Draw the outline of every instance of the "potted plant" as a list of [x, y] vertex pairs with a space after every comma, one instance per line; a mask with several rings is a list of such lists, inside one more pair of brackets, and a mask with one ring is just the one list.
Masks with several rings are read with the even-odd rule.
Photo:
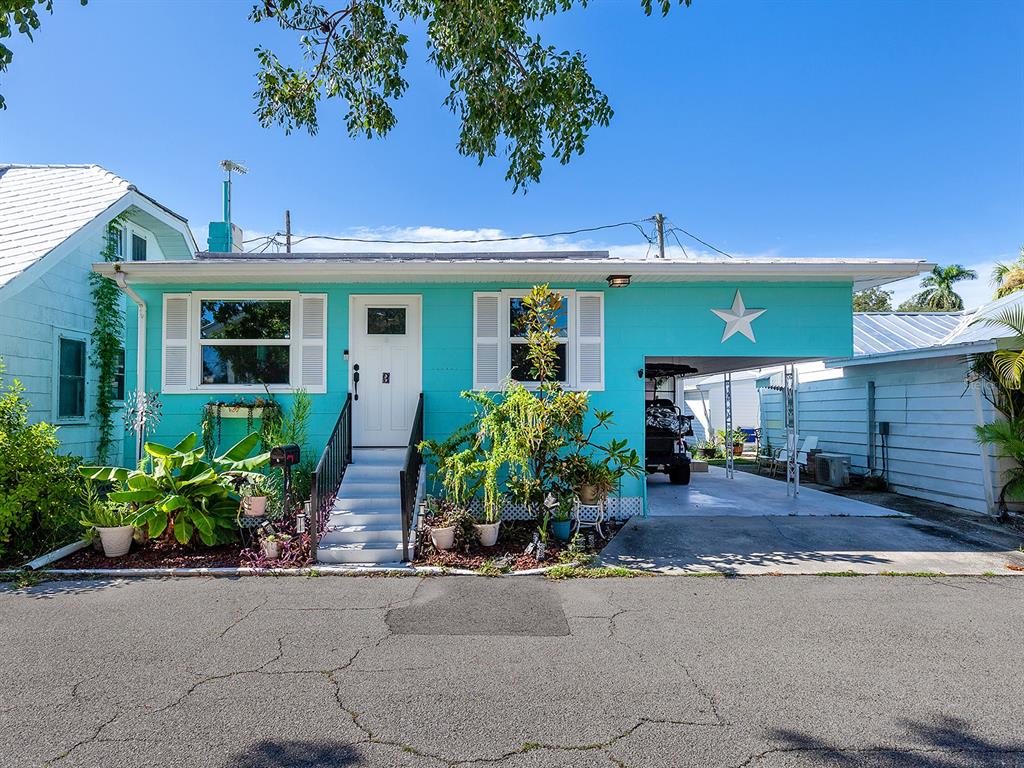
[[241, 490], [242, 499], [241, 503], [243, 514], [248, 517], [261, 517], [266, 515], [268, 498], [274, 495], [276, 491], [272, 478], [263, 474], [253, 474], [248, 477]]
[[571, 494], [565, 493], [551, 499], [551, 529], [557, 540], [565, 542], [570, 540], [572, 528], [572, 515], [574, 504], [574, 500]]
[[452, 549], [455, 543], [457, 529], [461, 526], [464, 513], [452, 502], [439, 499], [435, 497], [428, 497], [426, 502], [425, 523], [430, 532], [430, 539], [435, 548], [441, 551], [446, 551]]
[[128, 505], [100, 499], [90, 489], [86, 491], [89, 495], [89, 501], [84, 512], [81, 522], [86, 528], [97, 533], [101, 542], [104, 554], [108, 557], [120, 557], [130, 550], [136, 527], [131, 523], [134, 513]]
[[720, 451], [720, 447], [717, 441], [711, 440], [700, 440], [695, 446], [695, 450], [697, 454], [701, 459], [708, 460], [718, 458]]
[[578, 457], [571, 472], [572, 481], [581, 503], [585, 505], [596, 505], [614, 489], [618, 480], [617, 474], [604, 462], [597, 462], [585, 457]]
[[276, 532], [265, 535], [261, 539], [261, 551], [265, 558], [269, 560], [276, 560], [280, 558], [282, 545], [286, 542], [291, 540], [290, 536]]
[[480, 545], [484, 547], [492, 547], [497, 543], [501, 521], [501, 514], [500, 501], [485, 495], [483, 506], [483, 523], [473, 522], [473, 528]]

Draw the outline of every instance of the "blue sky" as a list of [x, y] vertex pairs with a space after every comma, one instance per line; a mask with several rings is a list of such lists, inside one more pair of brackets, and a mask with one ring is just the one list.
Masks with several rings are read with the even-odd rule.
[[[32, 43], [16, 39], [14, 64], [1, 84], [9, 109], [0, 115], [0, 162], [99, 162], [188, 217], [204, 246], [206, 221], [219, 216], [219, 160], [226, 157], [246, 163], [251, 172], [235, 186], [235, 219], [248, 233], [274, 232], [289, 207], [297, 234], [371, 234], [540, 233], [641, 218], [661, 209], [675, 223], [733, 254], [796, 257], [904, 257], [976, 265], [984, 274], [962, 292], [972, 305], [988, 296], [991, 263], [1014, 256], [1024, 240], [1024, 4], [1015, 2], [744, 2], [697, 0], [691, 9], [675, 8], [667, 19], [643, 16], [638, 1], [600, 0], [545, 23], [540, 31], [552, 45], [586, 50], [596, 82], [606, 91], [616, 112], [610, 127], [594, 130], [586, 154], [566, 167], [552, 165], [526, 195], [513, 195], [500, 158], [481, 166], [456, 154], [457, 121], [441, 106], [445, 84], [427, 64], [421, 30], [411, 30], [408, 96], [398, 105], [398, 126], [384, 141], [349, 140], [341, 127], [342, 104], [323, 106], [318, 136], [261, 128], [252, 116], [256, 44], [290, 45], [273, 27], [247, 22], [249, 3], [119, 2], [61, 0]], [[646, 248], [629, 229], [575, 238], [578, 245]]]

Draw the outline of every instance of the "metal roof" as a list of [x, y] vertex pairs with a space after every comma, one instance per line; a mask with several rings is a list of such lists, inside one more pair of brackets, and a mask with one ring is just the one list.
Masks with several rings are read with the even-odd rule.
[[404, 262], [449, 261], [453, 262], [470, 261], [493, 262], [503, 261], [514, 262], [543, 260], [548, 261], [589, 261], [611, 259], [608, 250], [565, 250], [559, 251], [430, 252], [311, 252], [271, 253], [236, 252], [226, 253], [205, 251], [197, 253], [195, 259], [205, 261], [220, 261], [273, 262], [277, 261], [298, 262], [345, 262], [372, 263], [400, 261]]
[[867, 355], [884, 354], [926, 347], [941, 343], [960, 325], [966, 315], [962, 312], [940, 313], [869, 312], [854, 314], [853, 324], [854, 338], [854, 356], [858, 357]]

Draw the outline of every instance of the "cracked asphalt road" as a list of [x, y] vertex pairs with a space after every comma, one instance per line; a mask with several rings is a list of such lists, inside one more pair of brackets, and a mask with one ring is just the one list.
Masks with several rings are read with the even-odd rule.
[[747, 578], [643, 578], [547, 582], [539, 578], [323, 578], [47, 582], [24, 589], [0, 586], [0, 766], [52, 766], [261, 768], [275, 766], [458, 766], [606, 768], [853, 766], [1024, 766], [1023, 580], [1010, 578], [767, 577]]

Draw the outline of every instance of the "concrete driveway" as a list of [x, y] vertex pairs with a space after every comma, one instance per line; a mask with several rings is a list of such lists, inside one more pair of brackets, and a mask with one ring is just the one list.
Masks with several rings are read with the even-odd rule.
[[1024, 765], [1020, 639], [1024, 634], [1023, 581], [1005, 578], [645, 578], [547, 582], [536, 577], [355, 578], [325, 577], [58, 582], [17, 590], [0, 587], [0, 768], [471, 768], [855, 768], [992, 768]]
[[927, 572], [958, 574], [1021, 574], [1009, 566], [1024, 567], [1024, 553], [1006, 546], [878, 506], [812, 489], [802, 489], [797, 500], [786, 496], [785, 483], [738, 471], [734, 480], [725, 479], [723, 470], [713, 467], [710, 475], [695, 474], [690, 486], [673, 486], [654, 477], [648, 479], [648, 500], [651, 517], [631, 519], [602, 552], [602, 563], [665, 573], [720, 572], [740, 574], [808, 574], [851, 571], [856, 573]]

